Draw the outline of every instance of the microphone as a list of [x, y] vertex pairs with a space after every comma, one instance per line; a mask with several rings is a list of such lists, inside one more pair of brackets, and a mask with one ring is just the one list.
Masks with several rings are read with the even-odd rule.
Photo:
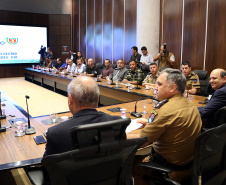
[[113, 81], [113, 75], [112, 77], [110, 86], [111, 85], [116, 85]]
[[137, 117], [138, 118], [143, 116], [138, 112], [136, 112], [137, 106], [137, 102], [140, 100], [137, 100], [135, 104], [135, 107], [134, 112], [131, 112], [131, 116]]
[[25, 130], [25, 134], [28, 135], [36, 133], [35, 129], [33, 128], [35, 127], [31, 127], [30, 124], [30, 119], [28, 106], [27, 99], [31, 98], [27, 95], [25, 96], [26, 100], [27, 110], [28, 117], [27, 115], [28, 119], [28, 124]]

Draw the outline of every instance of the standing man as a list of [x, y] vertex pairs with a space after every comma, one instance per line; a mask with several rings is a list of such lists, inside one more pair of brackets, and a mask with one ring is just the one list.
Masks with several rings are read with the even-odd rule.
[[159, 74], [160, 74], [156, 63], [152, 62], [154, 63], [151, 63], [149, 69], [150, 69], [150, 73], [147, 75], [142, 84], [142, 86], [144, 86], [148, 85], [152, 88], [155, 86], [152, 84], [156, 84], [157, 82], [157, 78], [158, 80]]
[[117, 116], [112, 116], [102, 112], [97, 112], [96, 107], [98, 106], [100, 91], [99, 93], [99, 88], [96, 82], [92, 78], [85, 76], [77, 76], [68, 86], [68, 104], [70, 111], [73, 115], [72, 119], [61, 123], [48, 129], [47, 136], [47, 142], [45, 151], [44, 156], [60, 153], [68, 151], [75, 149], [74, 148], [71, 138], [71, 134], [70, 132], [71, 128], [78, 125], [82, 125], [86, 124], [103, 122], [112, 120], [121, 119], [121, 117]]
[[101, 73], [101, 77], [104, 79], [108, 76], [109, 76], [113, 73], [114, 69], [110, 66], [110, 60], [109, 59], [105, 59], [105, 67], [102, 71]]
[[73, 63], [78, 64], [76, 63], [78, 58], [78, 57], [75, 51], [76, 50], [71, 49], [73, 50], [70, 50], [71, 58], [73, 61]]
[[159, 69], [162, 68], [172, 68], [175, 62], [175, 58], [173, 54], [174, 53], [169, 52], [167, 47], [166, 43], [160, 47], [160, 53], [156, 56], [155, 56], [153, 60], [156, 61], [158, 60], [159, 61], [158, 65]]
[[86, 72], [87, 76], [96, 77], [97, 77], [98, 72], [98, 68], [97, 70], [95, 63], [94, 65], [94, 61], [91, 57], [89, 60], [88, 58], [88, 65], [86, 67]]
[[66, 71], [68, 72], [72, 72], [71, 73], [75, 71], [76, 66], [75, 63], [74, 64], [72, 59], [70, 59], [69, 58], [68, 63]]
[[144, 46], [141, 48], [142, 54], [140, 62], [145, 65], [151, 65], [149, 64], [153, 63], [153, 58], [151, 54], [149, 53], [148, 52], [146, 47]]
[[144, 74], [142, 70], [138, 68], [137, 67], [137, 63], [134, 61], [132, 61], [128, 64], [130, 65], [130, 69], [127, 72], [126, 76], [124, 78], [123, 82], [126, 83], [130, 83], [134, 85], [139, 84], [140, 86], [144, 78]]
[[223, 107], [226, 106], [226, 71], [223, 69], [216, 69], [212, 71], [210, 75], [210, 83], [211, 87], [216, 91], [212, 94], [212, 96], [207, 105], [203, 107], [200, 107], [198, 108], [202, 119], [205, 124], [205, 127], [210, 128], [215, 127], [214, 118], [215, 115], [218, 110]]
[[186, 93], [188, 93], [194, 95], [198, 93], [200, 90], [200, 84], [198, 75], [194, 73], [191, 69], [191, 66], [189, 61], [185, 61], [187, 62], [182, 62], [182, 72], [186, 77], [186, 89], [185, 87]]
[[169, 175], [170, 178], [178, 182], [180, 182], [189, 176], [191, 171], [191, 164], [193, 160], [194, 156], [194, 149], [196, 138], [200, 135], [201, 131], [202, 123], [197, 107], [187, 98], [183, 97], [183, 93], [185, 89], [186, 83], [186, 78], [179, 70], [175, 69], [166, 69], [161, 72], [157, 82], [156, 88], [157, 92], [157, 97], [161, 102], [156, 105], [151, 114], [148, 120], [143, 118], [136, 120], [144, 125], [144, 127], [140, 134], [127, 134], [127, 138], [142, 137], [148, 137], [148, 144], [153, 143], [153, 153], [150, 160], [163, 165], [167, 167], [174, 166], [174, 170], [179, 170], [171, 172]]
[[75, 69], [75, 75], [79, 75], [83, 73], [84, 73], [85, 69], [85, 63], [84, 65], [81, 58], [80, 58], [78, 59], [77, 60], [77, 65]]
[[138, 65], [140, 62], [141, 56], [142, 55], [138, 53], [138, 48], [135, 46], [134, 46], [130, 49], [132, 49], [132, 53], [133, 53], [131, 56], [130, 61], [135, 61]]
[[117, 81], [122, 81], [126, 75], [126, 74], [128, 70], [124, 65], [123, 60], [121, 59], [117, 61], [117, 68], [115, 68], [112, 74], [108, 77], [105, 78], [107, 79], [109, 78], [111, 81], [113, 77], [113, 81], [119, 80]]

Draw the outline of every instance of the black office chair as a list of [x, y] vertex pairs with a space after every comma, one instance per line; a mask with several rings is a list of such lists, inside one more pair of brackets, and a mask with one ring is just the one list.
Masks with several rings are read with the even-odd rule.
[[200, 84], [200, 91], [198, 95], [204, 96], [208, 96], [209, 94], [208, 89], [210, 88], [209, 85], [209, 78], [208, 71], [200, 70], [194, 70], [195, 74], [197, 74], [199, 78]]
[[101, 63], [96, 63], [97, 71], [97, 75], [100, 75], [104, 67], [105, 66]]
[[71, 129], [72, 138], [74, 142], [74, 146], [75, 150], [59, 154], [52, 155], [42, 158], [42, 164], [48, 172], [51, 185], [61, 184], [68, 185], [66, 184], [87, 185], [133, 185], [132, 170], [134, 157], [137, 150], [140, 146], [147, 142], [147, 138], [142, 138], [126, 140], [125, 130], [130, 122], [130, 119], [120, 119], [118, 120], [77, 126]]
[[226, 123], [226, 106], [224, 107], [223, 107], [217, 111], [215, 115], [214, 116], [214, 120], [215, 126], [218, 126], [223, 124]]
[[[181, 184], [198, 185], [225, 185], [226, 183], [226, 144], [226, 124], [210, 129], [203, 133], [196, 139], [195, 148], [194, 158], [192, 167], [192, 171], [191, 178], [190, 182], [186, 181]], [[162, 165], [155, 164], [152, 168], [148, 163], [143, 163], [139, 165], [144, 168], [148, 168], [148, 169], [157, 171], [162, 174], [162, 178], [158, 180], [159, 184], [171, 184], [175, 185], [179, 183], [177, 183], [172, 181], [168, 178], [167, 173], [169, 173], [173, 170], [160, 166]], [[151, 184], [152, 179], [150, 179]]]
[[149, 74], [150, 71], [149, 66], [151, 65], [143, 65], [142, 64], [141, 69], [144, 73], [145, 77]]
[[110, 64], [110, 65], [113, 69], [117, 68], [117, 64]]

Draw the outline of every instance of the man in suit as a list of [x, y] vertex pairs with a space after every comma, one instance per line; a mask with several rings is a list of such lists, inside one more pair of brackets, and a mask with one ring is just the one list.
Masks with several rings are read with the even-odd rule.
[[45, 156], [64, 152], [69, 151], [74, 149], [73, 146], [70, 133], [70, 129], [75, 126], [79, 125], [102, 122], [111, 120], [122, 119], [118, 116], [112, 116], [102, 112], [97, 112], [96, 107], [98, 106], [100, 91], [99, 93], [99, 88], [97, 84], [91, 77], [85, 76], [79, 76], [73, 80], [68, 86], [68, 104], [70, 111], [73, 114], [73, 118], [67, 121], [61, 123], [48, 129], [47, 136], [47, 140], [46, 149], [44, 155]]
[[205, 124], [205, 127], [210, 128], [215, 127], [214, 118], [215, 115], [218, 110], [223, 107], [226, 106], [226, 71], [223, 69], [215, 69], [211, 72], [210, 77], [210, 83], [211, 87], [216, 91], [212, 94], [212, 96], [207, 105], [203, 107], [199, 107], [198, 109], [200, 113], [202, 119]]

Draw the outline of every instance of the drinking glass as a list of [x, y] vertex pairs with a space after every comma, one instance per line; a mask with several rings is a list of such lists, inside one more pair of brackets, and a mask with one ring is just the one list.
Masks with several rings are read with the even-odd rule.
[[24, 121], [20, 120], [15, 123], [17, 128], [16, 135], [14, 136], [19, 137], [20, 137], [25, 135], [23, 127], [23, 122]]
[[57, 118], [57, 114], [56, 113], [52, 113], [50, 116], [52, 121], [52, 123], [56, 123]]
[[147, 104], [147, 100], [143, 100], [141, 103], [144, 108], [144, 111], [140, 113], [143, 114], [148, 114], [146, 110]]
[[122, 118], [126, 118], [126, 110], [128, 109], [122, 108], [120, 110], [121, 116]]

